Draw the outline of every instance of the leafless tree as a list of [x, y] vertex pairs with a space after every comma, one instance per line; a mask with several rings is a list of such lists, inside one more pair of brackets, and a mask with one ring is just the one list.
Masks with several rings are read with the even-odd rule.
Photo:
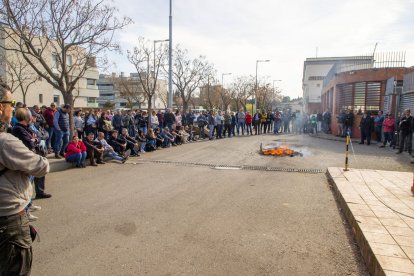
[[7, 84], [10, 86], [12, 94], [13, 93], [19, 90], [22, 94], [22, 99], [24, 104], [26, 104], [26, 97], [30, 87], [39, 80], [39, 77], [24, 59], [21, 55], [14, 53], [14, 56], [5, 57], [1, 58], [2, 65], [6, 68], [5, 72], [6, 78], [5, 77]]
[[128, 77], [122, 76], [113, 76], [112, 81], [114, 88], [114, 90], [119, 91], [121, 97], [127, 100], [127, 106], [131, 108], [138, 105], [140, 109], [142, 105], [146, 100], [146, 96], [142, 88], [141, 84], [139, 80], [135, 78]]
[[[118, 50], [118, 45], [114, 41], [114, 33], [118, 30], [131, 23], [131, 19], [124, 17], [120, 19], [116, 16], [117, 9], [109, 4], [104, 0], [84, 0], [80, 1], [68, 0], [0, 0], [0, 20], [3, 24], [0, 31], [1, 38], [5, 39], [6, 44], [0, 46], [3, 50], [19, 53], [35, 72], [53, 87], [61, 92], [65, 103], [73, 105], [73, 92], [78, 81], [83, 78], [88, 69], [105, 66], [108, 62], [104, 56], [105, 51]], [[73, 129], [73, 121], [70, 115], [71, 129]]]
[[258, 109], [263, 109], [267, 110], [271, 109], [275, 106], [282, 101], [282, 97], [281, 92], [278, 88], [273, 89], [270, 84], [262, 81], [259, 81], [256, 96], [257, 94], [257, 99]]
[[236, 94], [236, 90], [232, 88], [226, 89], [222, 87], [221, 86], [220, 93], [220, 97], [222, 105], [222, 110], [227, 110], [234, 99]]
[[150, 45], [150, 41], [146, 41], [142, 38], [138, 38], [138, 45], [134, 47], [132, 51], [127, 51], [128, 60], [135, 68], [137, 73], [137, 77], [148, 104], [147, 108], [149, 117], [148, 124], [151, 124], [152, 103], [155, 96], [157, 92], [157, 86], [160, 70], [164, 64], [167, 56], [167, 48], [164, 46], [159, 46], [156, 50], [154, 45]]
[[240, 76], [234, 81], [232, 85], [232, 89], [235, 90], [235, 100], [236, 110], [239, 110], [239, 106], [240, 104], [242, 108], [243, 106], [244, 111], [247, 111], [246, 108], [248, 100], [254, 93], [254, 88], [255, 84], [254, 81], [255, 81], [253, 76]]
[[203, 84], [211, 73], [214, 67], [206, 61], [205, 57], [201, 56], [194, 59], [190, 58], [187, 50], [182, 49], [178, 44], [174, 50], [173, 57], [173, 64], [172, 81], [176, 88], [180, 98], [181, 98], [183, 107], [183, 112], [187, 111], [190, 100], [195, 90]]

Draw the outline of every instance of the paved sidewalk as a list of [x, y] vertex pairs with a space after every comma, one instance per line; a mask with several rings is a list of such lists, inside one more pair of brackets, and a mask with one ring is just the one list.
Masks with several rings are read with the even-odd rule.
[[410, 190], [413, 180], [413, 173], [375, 170], [358, 170], [352, 169], [345, 173], [342, 168], [328, 168], [328, 176], [332, 181], [340, 204], [350, 224], [367, 266], [372, 275], [414, 275], [414, 198]]

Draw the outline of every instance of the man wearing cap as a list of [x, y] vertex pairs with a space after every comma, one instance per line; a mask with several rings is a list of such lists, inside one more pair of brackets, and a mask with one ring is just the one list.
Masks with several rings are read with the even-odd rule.
[[71, 110], [71, 106], [69, 104], [65, 104], [63, 107], [58, 109], [54, 116], [53, 124], [55, 133], [56, 135], [54, 151], [55, 153], [55, 158], [59, 159], [64, 158], [65, 151], [67, 146], [69, 142], [70, 129], [69, 124], [69, 114]]
[[17, 138], [6, 132], [7, 127], [10, 122], [12, 115], [13, 107], [12, 95], [9, 87], [0, 82], [0, 184], [0, 275], [30, 275], [32, 260], [32, 242], [30, 234], [29, 222], [26, 210], [31, 200], [32, 194], [32, 187], [29, 180], [29, 176], [41, 177], [45, 175], [49, 172], [49, 164], [47, 159], [36, 154], [30, 150]]
[[54, 141], [55, 137], [54, 132], [54, 122], [53, 124], [54, 119], [54, 115], [56, 111], [56, 105], [55, 103], [51, 103], [50, 107], [46, 108], [43, 112], [43, 117], [45, 118], [46, 122], [46, 128], [49, 135], [49, 137], [46, 142], [46, 144], [49, 150], [51, 151], [52, 147], [54, 147]]

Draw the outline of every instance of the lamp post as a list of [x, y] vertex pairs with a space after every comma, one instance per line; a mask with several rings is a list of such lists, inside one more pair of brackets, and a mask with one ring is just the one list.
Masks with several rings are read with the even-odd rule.
[[275, 89], [275, 82], [280, 82], [283, 80], [273, 80], [273, 92]]
[[171, 109], [172, 107], [173, 96], [172, 81], [172, 0], [170, 0], [169, 3], [170, 7], [169, 12], [169, 56], [169, 67], [168, 76], [169, 74], [168, 83], [168, 102], [167, 107]]
[[[255, 86], [255, 95], [254, 106], [257, 111], [257, 94], [258, 78], [258, 64], [262, 62], [270, 62], [270, 60], [256, 60], [256, 69]], [[254, 111], [253, 110], [253, 106], [252, 109], [252, 115]]]
[[[222, 86], [221, 91], [223, 95], [224, 85], [224, 76], [233, 74], [231, 73], [222, 73], [222, 83], [221, 81]], [[224, 109], [224, 103], [222, 100], [222, 109]]]

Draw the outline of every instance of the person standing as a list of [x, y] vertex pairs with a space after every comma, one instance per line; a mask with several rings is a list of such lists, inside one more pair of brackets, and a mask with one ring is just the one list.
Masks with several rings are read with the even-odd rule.
[[214, 135], [215, 123], [215, 115], [212, 110], [211, 112], [210, 110], [209, 116], [208, 114], [208, 119], [209, 135], [209, 140], [212, 140]]
[[7, 127], [11, 120], [14, 103], [10, 89], [7, 85], [0, 82], [0, 184], [0, 275], [30, 275], [33, 256], [32, 255], [32, 242], [28, 217], [26, 210], [30, 203], [33, 190], [28, 176], [43, 177], [49, 172], [49, 164], [47, 159], [36, 154], [25, 146], [22, 141], [7, 132]]
[[245, 125], [245, 114], [242, 109], [241, 108], [237, 114], [237, 131], [238, 137], [240, 134], [240, 128], [241, 130], [242, 135], [244, 135]]
[[75, 132], [79, 139], [82, 139], [84, 134], [84, 124], [85, 124], [83, 119], [81, 116], [81, 111], [79, 110], [75, 112], [74, 119], [74, 124]]
[[367, 141], [367, 145], [370, 145], [371, 139], [371, 135], [374, 129], [374, 121], [372, 117], [370, 112], [364, 112], [363, 116], [361, 119], [360, 123], [361, 137], [361, 142], [358, 144], [364, 144], [365, 140]]
[[252, 132], [252, 122], [253, 118], [251, 114], [247, 111], [246, 110], [245, 119], [247, 135], [253, 135]]
[[54, 148], [55, 141], [54, 124], [54, 115], [56, 111], [56, 105], [55, 103], [51, 103], [50, 107], [46, 108], [43, 113], [43, 117], [45, 118], [47, 124], [46, 125], [46, 129], [49, 135], [49, 136], [46, 142], [49, 152], [51, 152], [52, 148]]
[[350, 138], [352, 138], [352, 131], [354, 120], [354, 115], [352, 111], [348, 109], [347, 109], [345, 114], [344, 117], [343, 125], [344, 131], [343, 135], [346, 137], [349, 133]]
[[64, 158], [64, 154], [67, 146], [69, 142], [70, 129], [69, 122], [69, 114], [71, 110], [71, 106], [69, 104], [65, 104], [63, 107], [58, 109], [54, 116], [54, 131], [56, 135], [54, 153], [55, 151], [55, 158], [59, 159]]
[[413, 116], [412, 118], [410, 109], [406, 109], [404, 112], [404, 116], [400, 119], [399, 126], [399, 151], [396, 153], [398, 154], [403, 152], [405, 145], [410, 156], [412, 153], [412, 145], [413, 123]]
[[378, 115], [374, 120], [374, 126], [376, 137], [376, 139], [377, 143], [381, 143], [382, 139], [382, 131], [384, 119], [383, 112], [379, 110]]
[[383, 124], [384, 139], [383, 143], [384, 144], [379, 147], [385, 147], [387, 143], [388, 142], [391, 147], [392, 145], [395, 125], [395, 121], [391, 114], [386, 114]]

